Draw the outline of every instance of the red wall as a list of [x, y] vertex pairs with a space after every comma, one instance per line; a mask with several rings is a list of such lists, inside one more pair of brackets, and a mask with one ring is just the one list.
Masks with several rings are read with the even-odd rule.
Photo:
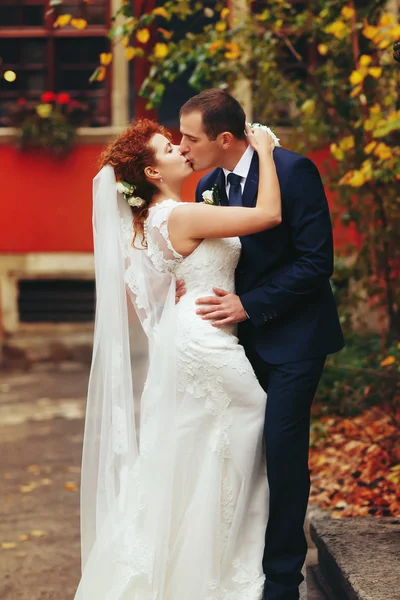
[[[61, 160], [32, 152], [22, 154], [12, 146], [5, 145], [0, 147], [0, 252], [5, 253], [23, 252], [92, 251], [92, 225], [91, 221], [92, 201], [92, 179], [97, 171], [96, 163], [103, 146], [79, 146], [65, 159]], [[187, 182], [184, 189], [184, 198], [188, 199], [194, 196], [194, 191], [199, 175]]]
[[[2, 145], [0, 151], [0, 252], [5, 253], [28, 252], [88, 252], [92, 251], [91, 196], [92, 179], [97, 171], [96, 164], [103, 145], [78, 146], [69, 156], [62, 160], [32, 152], [22, 154], [11, 145]], [[341, 247], [356, 239], [353, 231], [339, 225], [334, 228], [336, 247]], [[194, 199], [194, 189], [201, 174], [194, 174], [186, 183], [184, 189], [184, 200]], [[311, 156], [322, 170], [323, 162], [329, 158], [328, 151], [321, 151]], [[332, 199], [328, 193], [329, 200], [332, 205]]]

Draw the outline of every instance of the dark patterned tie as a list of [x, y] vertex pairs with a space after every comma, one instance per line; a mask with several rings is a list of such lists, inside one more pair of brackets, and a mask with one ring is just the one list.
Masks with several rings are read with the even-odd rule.
[[227, 180], [230, 185], [229, 192], [229, 198], [228, 198], [230, 206], [243, 206], [242, 199], [241, 179], [243, 179], [239, 175], [232, 173], [228, 173]]

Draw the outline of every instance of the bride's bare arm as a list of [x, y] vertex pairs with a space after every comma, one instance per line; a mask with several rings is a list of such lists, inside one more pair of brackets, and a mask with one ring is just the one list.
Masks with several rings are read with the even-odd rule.
[[242, 236], [272, 228], [281, 223], [281, 198], [279, 184], [273, 159], [274, 141], [267, 132], [260, 129], [253, 130], [247, 129], [248, 141], [258, 154], [259, 158], [259, 186], [256, 207], [252, 208], [240, 207], [228, 207], [212, 206], [200, 203], [185, 203], [173, 210], [169, 218], [169, 234], [172, 245], [176, 248], [185, 242], [208, 238], [213, 238]]

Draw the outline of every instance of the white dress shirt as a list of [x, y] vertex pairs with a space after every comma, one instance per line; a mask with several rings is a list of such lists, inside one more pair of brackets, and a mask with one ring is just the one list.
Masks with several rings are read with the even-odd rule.
[[[229, 191], [230, 185], [227, 180], [228, 174], [232, 172], [232, 173], [239, 175], [241, 178], [241, 189], [243, 195], [244, 188], [248, 174], [250, 169], [252, 158], [253, 158], [254, 150], [251, 146], [248, 146], [246, 150], [235, 167], [233, 171], [230, 171], [226, 169], [223, 169], [225, 176], [226, 194], [229, 199]], [[245, 311], [248, 320], [250, 318], [247, 312]]]
[[254, 149], [249, 145], [232, 172], [231, 170], [223, 169], [225, 176], [226, 194], [229, 199], [229, 193], [230, 185], [227, 181], [228, 174], [231, 172], [240, 176], [241, 178], [241, 189], [243, 195], [244, 188], [249, 171], [254, 152]]

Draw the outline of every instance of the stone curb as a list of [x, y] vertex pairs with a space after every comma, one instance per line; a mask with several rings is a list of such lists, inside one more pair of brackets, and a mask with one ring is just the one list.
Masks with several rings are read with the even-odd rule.
[[400, 519], [390, 518], [361, 518], [333, 519], [324, 512], [311, 506], [308, 513], [311, 538], [318, 550], [318, 561], [319, 583], [330, 600], [400, 600]]

